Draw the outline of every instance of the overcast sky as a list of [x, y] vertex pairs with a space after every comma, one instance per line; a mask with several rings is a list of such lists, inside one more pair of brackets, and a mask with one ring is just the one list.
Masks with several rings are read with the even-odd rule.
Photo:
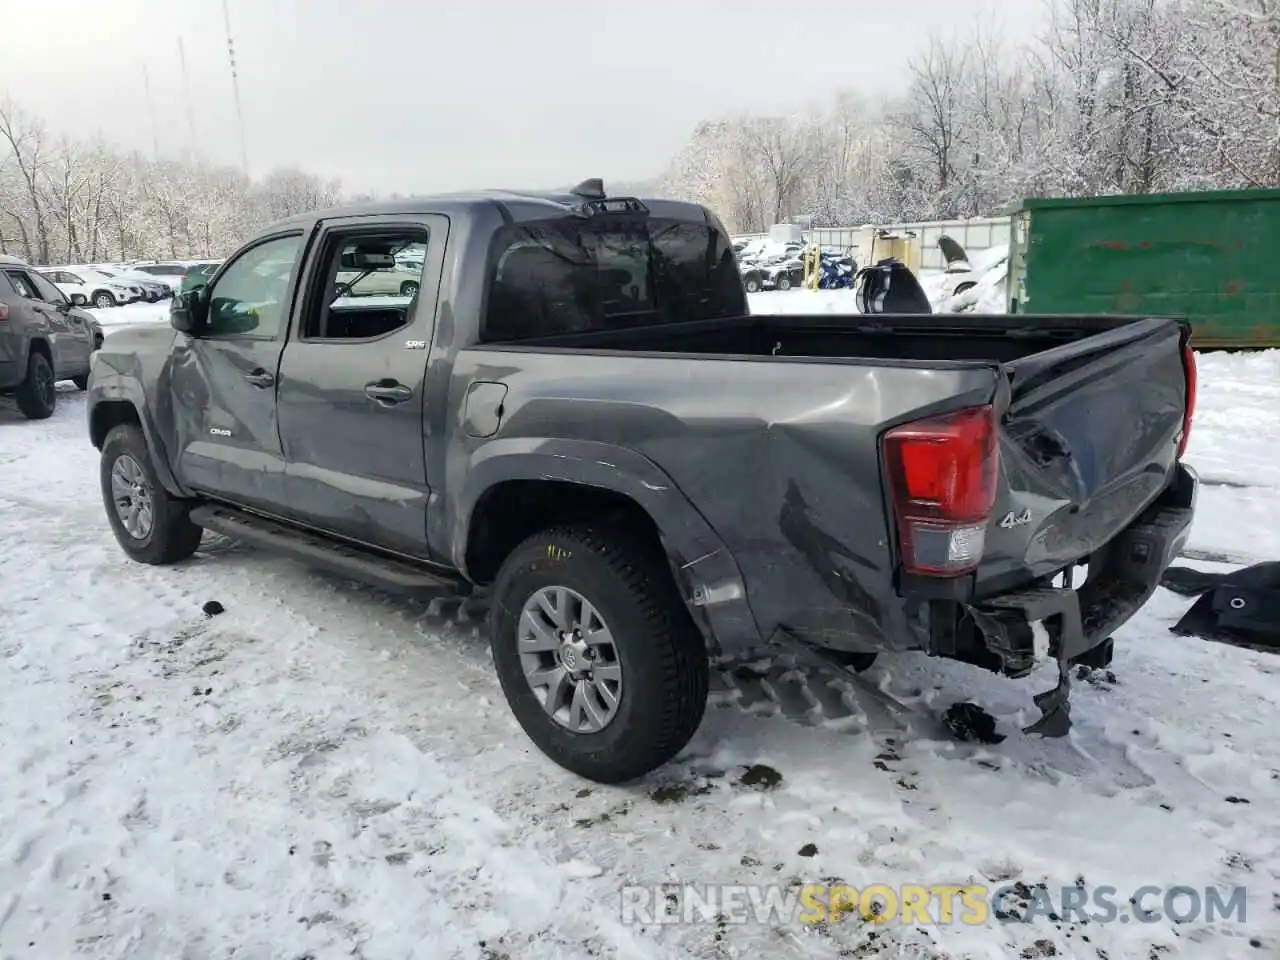
[[[1010, 42], [1030, 36], [1040, 26], [1044, 6], [1037, 0], [820, 0], [351, 0], [228, 0], [240, 83], [249, 168], [255, 174], [289, 163], [342, 180], [348, 189], [409, 192], [476, 187], [539, 187], [566, 184], [590, 176], [631, 180], [655, 176], [700, 120], [727, 113], [802, 108], [845, 86], [876, 97], [903, 87], [906, 57], [926, 42], [929, 31], [967, 30], [984, 12], [999, 23]], [[184, 43], [199, 152], [234, 165], [240, 158], [221, 0], [0, 0], [0, 93], [45, 118], [53, 129], [89, 136], [99, 132], [116, 145], [177, 154], [191, 143], [177, 39]], [[147, 106], [144, 67], [155, 104], [155, 135]]]

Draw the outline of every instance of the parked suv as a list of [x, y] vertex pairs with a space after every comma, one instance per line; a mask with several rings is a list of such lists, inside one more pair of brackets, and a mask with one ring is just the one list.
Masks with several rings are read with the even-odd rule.
[[49, 280], [75, 305], [88, 305], [101, 309], [129, 303], [142, 297], [141, 287], [129, 285], [90, 268], [78, 267], [50, 267], [39, 270], [43, 277]]
[[54, 284], [24, 262], [12, 257], [0, 256], [0, 394], [13, 394], [21, 412], [29, 419], [44, 419], [52, 415], [56, 406], [56, 382], [62, 379], [72, 379], [81, 390], [87, 387], [91, 353], [101, 344], [100, 329], [90, 315], [72, 305]]
[[139, 288], [142, 292], [142, 298], [148, 302], [153, 303], [173, 296], [174, 292], [170, 284], [160, 278], [139, 272], [131, 268], [112, 265], [96, 265], [92, 268], [101, 274], [128, 286]]

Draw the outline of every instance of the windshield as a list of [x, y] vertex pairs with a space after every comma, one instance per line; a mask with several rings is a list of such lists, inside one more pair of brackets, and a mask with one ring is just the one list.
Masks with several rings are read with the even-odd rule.
[[741, 279], [726, 236], [704, 222], [641, 217], [610, 217], [599, 220], [561, 219], [509, 226], [497, 234], [483, 337], [488, 343], [565, 333], [738, 316], [746, 311]]

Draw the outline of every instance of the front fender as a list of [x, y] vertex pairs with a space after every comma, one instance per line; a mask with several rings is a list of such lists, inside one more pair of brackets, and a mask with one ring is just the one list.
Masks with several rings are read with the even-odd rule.
[[599, 442], [559, 439], [514, 438], [493, 440], [482, 447], [469, 462], [456, 502], [450, 548], [454, 565], [465, 574], [467, 544], [474, 509], [485, 492], [500, 483], [513, 480], [550, 480], [601, 488], [628, 497], [647, 513], [658, 529], [685, 600], [709, 634], [711, 645], [722, 650], [739, 650], [758, 646], [762, 639], [747, 598], [744, 581], [735, 559], [703, 516], [660, 467], [634, 450]]
[[190, 497], [192, 493], [180, 484], [171, 466], [171, 452], [165, 440], [165, 431], [157, 424], [152, 408], [147, 402], [145, 393], [138, 379], [100, 362], [91, 364], [91, 373], [87, 408], [90, 434], [96, 445], [100, 447], [106, 431], [99, 428], [104, 419], [113, 426], [127, 419], [107, 411], [107, 405], [128, 404], [145, 437], [153, 468], [162, 486], [171, 494], [178, 497]]

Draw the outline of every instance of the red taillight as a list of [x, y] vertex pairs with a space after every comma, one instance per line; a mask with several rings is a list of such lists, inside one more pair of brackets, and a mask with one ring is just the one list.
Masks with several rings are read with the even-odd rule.
[[994, 411], [990, 405], [900, 425], [886, 432], [881, 444], [888, 472], [903, 565], [908, 572], [928, 575], [955, 576], [970, 571], [979, 565], [985, 544], [985, 534], [996, 494], [998, 467], [997, 432]]
[[1185, 344], [1182, 349], [1186, 384], [1186, 397], [1182, 430], [1177, 449], [1177, 458], [1181, 459], [1185, 452], [1189, 441], [1195, 411], [1197, 392], [1197, 368], [1194, 350], [1190, 344]]
[[9, 320], [9, 309], [7, 305], [0, 303], [0, 323]]

